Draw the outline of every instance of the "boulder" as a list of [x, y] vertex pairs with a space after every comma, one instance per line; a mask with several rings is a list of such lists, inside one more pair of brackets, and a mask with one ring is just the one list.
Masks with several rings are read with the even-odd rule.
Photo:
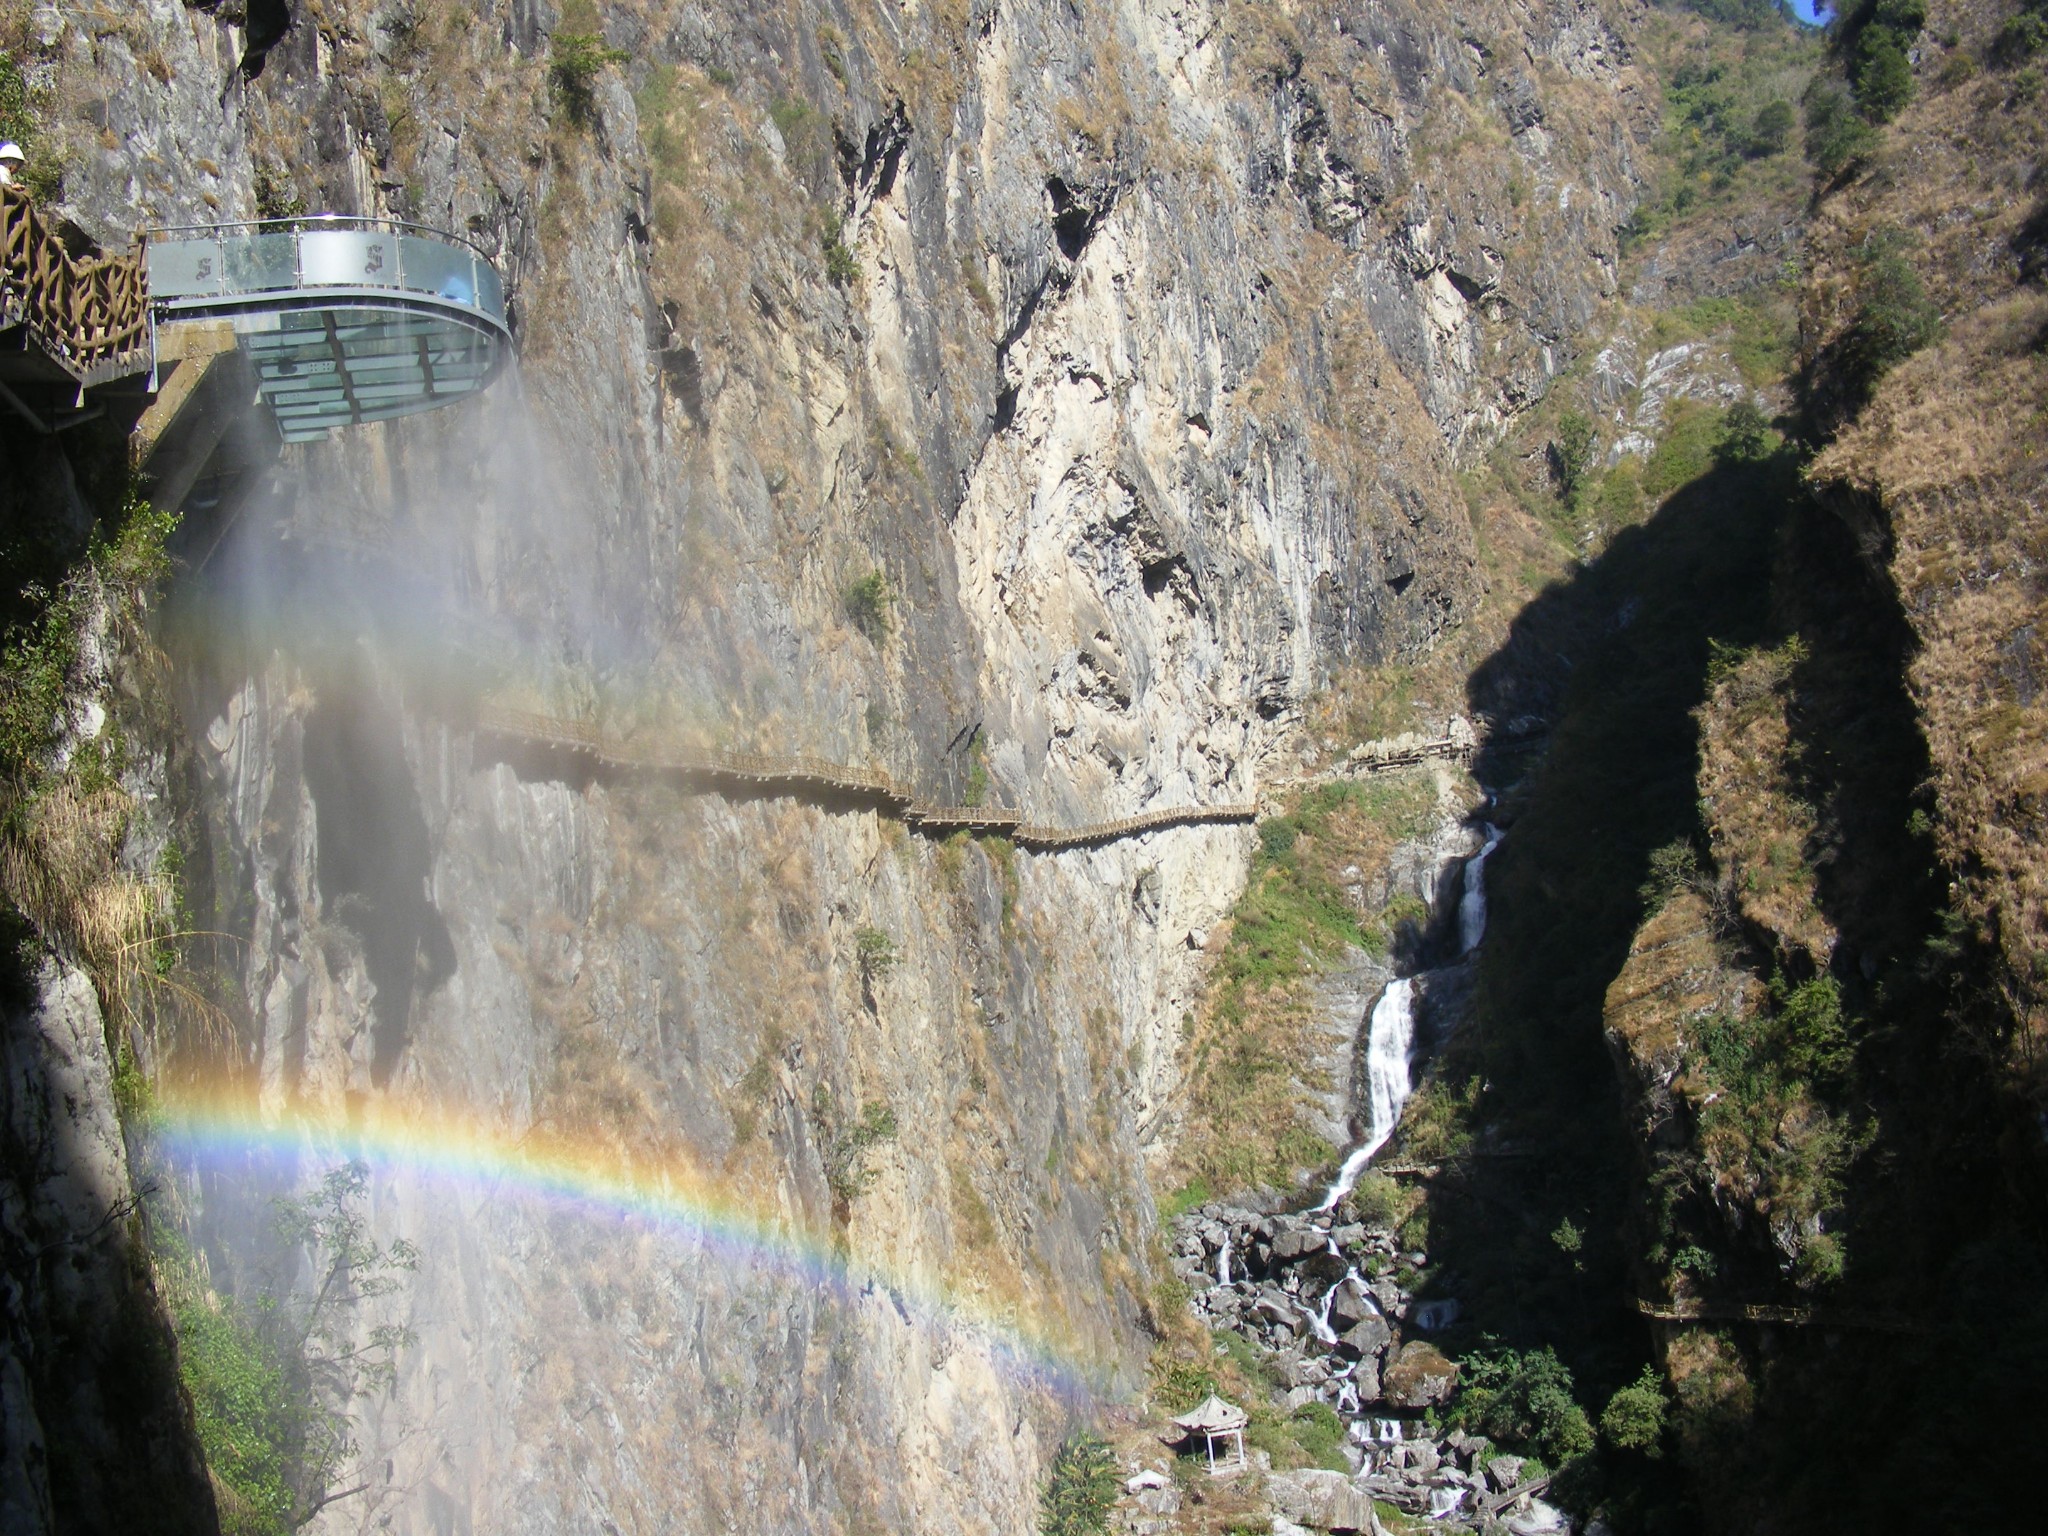
[[1408, 1298], [1391, 1279], [1381, 1278], [1370, 1283], [1369, 1291], [1382, 1312], [1391, 1317], [1404, 1317]]
[[1377, 1361], [1369, 1355], [1360, 1359], [1349, 1379], [1356, 1393], [1358, 1402], [1361, 1408], [1377, 1403], [1381, 1397], [1381, 1384]]
[[1169, 1486], [1144, 1489], [1137, 1496], [1136, 1501], [1140, 1510], [1149, 1515], [1158, 1516], [1170, 1516], [1179, 1512], [1183, 1500], [1179, 1490]]
[[1289, 1226], [1276, 1231], [1271, 1242], [1271, 1261], [1277, 1264], [1293, 1263], [1312, 1254], [1327, 1252], [1329, 1236], [1319, 1229], [1305, 1226]]
[[1334, 1282], [1344, 1278], [1350, 1267], [1347, 1261], [1339, 1255], [1328, 1251], [1327, 1247], [1298, 1260], [1298, 1272], [1314, 1279], [1325, 1282]]
[[1391, 1341], [1391, 1331], [1384, 1318], [1374, 1314], [1363, 1318], [1341, 1334], [1338, 1341], [1338, 1350], [1349, 1358], [1376, 1359]]
[[1504, 1492], [1516, 1485], [1520, 1480], [1525, 1462], [1523, 1458], [1510, 1455], [1502, 1455], [1494, 1458], [1485, 1468], [1485, 1474], [1496, 1490]]
[[1268, 1289], [1259, 1294], [1253, 1309], [1258, 1317], [1293, 1334], [1298, 1334], [1306, 1329], [1300, 1310], [1292, 1301], [1279, 1291]]
[[1356, 1278], [1347, 1278], [1338, 1285], [1332, 1298], [1328, 1315], [1331, 1326], [1340, 1334], [1368, 1318], [1378, 1316], [1378, 1310]]
[[1426, 1477], [1436, 1472], [1441, 1464], [1441, 1456], [1436, 1444], [1426, 1440], [1404, 1441], [1394, 1448], [1394, 1458], [1397, 1464], [1408, 1470]]
[[1419, 1340], [1407, 1343], [1382, 1371], [1382, 1391], [1387, 1401], [1398, 1407], [1414, 1409], [1440, 1405], [1448, 1400], [1457, 1383], [1458, 1367], [1433, 1346]]
[[1267, 1493], [1278, 1515], [1295, 1523], [1333, 1532], [1371, 1532], [1374, 1528], [1371, 1496], [1342, 1473], [1320, 1469], [1300, 1469], [1272, 1473], [1268, 1480]]

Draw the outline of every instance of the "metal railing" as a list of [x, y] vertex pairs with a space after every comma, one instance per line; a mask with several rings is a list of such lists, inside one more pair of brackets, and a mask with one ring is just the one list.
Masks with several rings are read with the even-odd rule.
[[0, 185], [0, 288], [15, 302], [9, 307], [23, 317], [40, 351], [81, 377], [140, 371], [148, 366], [147, 288], [142, 260], [135, 254], [74, 259], [20, 186]]
[[482, 315], [502, 331], [506, 325], [503, 286], [490, 256], [462, 236], [400, 221], [335, 215], [156, 229], [145, 236], [150, 302], [171, 310], [225, 307], [238, 300], [309, 291], [423, 296]]

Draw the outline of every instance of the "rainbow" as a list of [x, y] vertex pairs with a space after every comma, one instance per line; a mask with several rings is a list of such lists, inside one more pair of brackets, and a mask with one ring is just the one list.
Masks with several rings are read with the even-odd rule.
[[1088, 1364], [1072, 1341], [949, 1289], [906, 1265], [852, 1255], [844, 1244], [739, 1195], [729, 1182], [707, 1176], [687, 1153], [628, 1149], [616, 1142], [537, 1129], [514, 1135], [479, 1116], [385, 1098], [330, 1108], [304, 1103], [278, 1107], [243, 1089], [181, 1089], [160, 1094], [150, 1116], [150, 1153], [176, 1171], [224, 1176], [361, 1162], [375, 1178], [400, 1175], [447, 1191], [451, 1197], [519, 1202], [530, 1209], [586, 1222], [598, 1229], [623, 1227], [675, 1236], [741, 1274], [794, 1281], [850, 1305], [879, 1295], [911, 1323], [933, 1327], [984, 1353], [1008, 1376], [1074, 1405], [1100, 1398], [1107, 1389], [1107, 1371]]

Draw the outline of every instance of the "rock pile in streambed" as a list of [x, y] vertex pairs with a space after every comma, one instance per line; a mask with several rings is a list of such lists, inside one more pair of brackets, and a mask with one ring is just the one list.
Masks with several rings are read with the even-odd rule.
[[[1445, 1405], [1457, 1386], [1458, 1368], [1429, 1338], [1457, 1321], [1460, 1303], [1450, 1297], [1419, 1297], [1401, 1283], [1426, 1272], [1427, 1255], [1402, 1251], [1391, 1232], [1334, 1213], [1272, 1214], [1212, 1203], [1175, 1222], [1173, 1266], [1190, 1288], [1192, 1310], [1209, 1328], [1237, 1333], [1262, 1355], [1277, 1386], [1274, 1407], [1288, 1413], [1315, 1401], [1328, 1405], [1344, 1425], [1350, 1474], [1315, 1469], [1269, 1472], [1266, 1489], [1276, 1512], [1276, 1529], [1370, 1530], [1373, 1499], [1437, 1520], [1448, 1529], [1471, 1528], [1482, 1520], [1481, 1504], [1516, 1486], [1523, 1462], [1498, 1453], [1483, 1437], [1429, 1432], [1423, 1411]], [[1502, 1512], [1507, 1529], [1527, 1533], [1569, 1530], [1565, 1516], [1538, 1501], [1528, 1499]]]

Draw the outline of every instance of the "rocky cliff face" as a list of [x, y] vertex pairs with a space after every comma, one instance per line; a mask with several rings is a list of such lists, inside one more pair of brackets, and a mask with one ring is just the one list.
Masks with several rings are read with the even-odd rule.
[[[191, 1222], [224, 1285], [261, 1267], [266, 1199], [352, 1153], [350, 1125], [381, 1114], [563, 1136], [739, 1193], [772, 1218], [767, 1252], [728, 1251], [689, 1226], [642, 1229], [393, 1165], [373, 1183], [374, 1230], [418, 1246], [416, 1279], [360, 1316], [412, 1329], [392, 1391], [359, 1403], [362, 1491], [320, 1517], [318, 1529], [1024, 1530], [1067, 1393], [1130, 1385], [1158, 1271], [1144, 1162], [1172, 1132], [1178, 1027], [1200, 980], [1196, 948], [1242, 884], [1250, 840], [1241, 828], [1184, 828], [1056, 855], [916, 836], [870, 811], [591, 779], [468, 730], [476, 692], [611, 728], [880, 766], [944, 802], [984, 797], [1053, 824], [1253, 797], [1311, 694], [1340, 667], [1419, 655], [1467, 617], [1476, 593], [1472, 535], [1453, 473], [1573, 355], [1578, 331], [1609, 292], [1651, 111], [1619, 11], [1587, 4], [1301, 7], [1220, 4], [823, 6], [308, 3], [250, 71], [259, 9], [153, 1], [115, 15], [39, 7], [28, 20], [74, 218], [110, 243], [141, 225], [324, 208], [393, 214], [471, 233], [510, 275], [526, 365], [487, 406], [289, 452], [189, 518], [173, 645], [197, 794], [193, 895], [205, 922], [234, 934], [228, 1062], [267, 1123], [306, 1116], [299, 1145], [186, 1165]], [[1052, 1372], [1012, 1369], [1011, 1332], [1046, 1343]], [[819, 1248], [838, 1288], [774, 1255]]]

